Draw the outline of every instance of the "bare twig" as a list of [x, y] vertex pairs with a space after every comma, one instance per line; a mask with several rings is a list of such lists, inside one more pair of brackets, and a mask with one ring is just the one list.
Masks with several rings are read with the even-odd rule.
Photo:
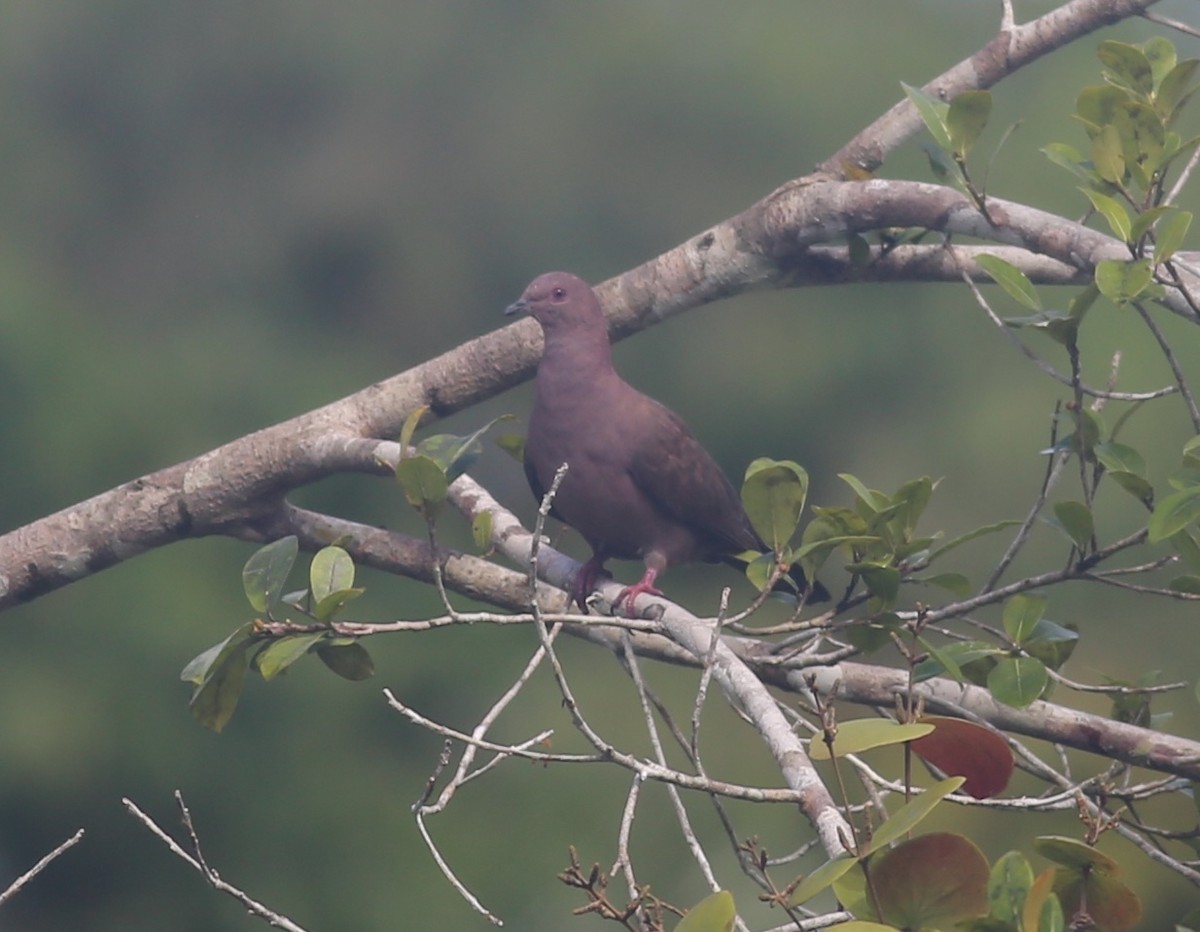
[[211, 887], [238, 900], [248, 912], [264, 920], [271, 926], [291, 932], [306, 932], [300, 925], [260, 903], [237, 887], [222, 879], [216, 871], [207, 864], [201, 851], [199, 839], [194, 829], [189, 812], [180, 792], [176, 790], [175, 798], [180, 811], [181, 818], [189, 837], [194, 852], [189, 853], [152, 819], [127, 797], [122, 800], [127, 810], [167, 846], [169, 850], [200, 873]]
[[38, 875], [52, 862], [84, 838], [85, 830], [81, 828], [65, 841], [43, 857], [31, 868], [12, 882], [0, 895], [0, 906], [22, 890], [24, 886]]

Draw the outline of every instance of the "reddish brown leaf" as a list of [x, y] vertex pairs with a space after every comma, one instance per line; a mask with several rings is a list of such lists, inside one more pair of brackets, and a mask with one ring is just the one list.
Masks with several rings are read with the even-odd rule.
[[1003, 739], [992, 730], [965, 720], [939, 716], [925, 716], [921, 723], [936, 725], [932, 733], [911, 742], [911, 747], [919, 756], [948, 775], [961, 776], [967, 778], [963, 790], [976, 799], [991, 798], [1006, 788], [1014, 768], [1012, 753]]

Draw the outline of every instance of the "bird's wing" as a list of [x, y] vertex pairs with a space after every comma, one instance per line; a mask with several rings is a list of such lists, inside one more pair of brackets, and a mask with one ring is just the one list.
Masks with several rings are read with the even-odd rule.
[[[529, 485], [539, 507], [539, 509], [547, 491], [540, 481], [535, 468], [530, 458], [526, 455], [523, 462], [524, 471]], [[564, 520], [551, 502], [549, 514], [560, 522]]]
[[651, 399], [641, 396], [638, 416], [625, 415], [628, 422], [641, 424], [630, 439], [635, 445], [630, 462], [630, 473], [636, 485], [664, 514], [693, 530], [712, 543], [713, 551], [740, 551], [759, 547], [760, 543], [746, 516], [738, 494], [722, 470], [676, 414]]

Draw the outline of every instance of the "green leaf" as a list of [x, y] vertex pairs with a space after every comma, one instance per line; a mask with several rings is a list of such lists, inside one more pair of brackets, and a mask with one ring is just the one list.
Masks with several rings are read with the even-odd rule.
[[524, 435], [508, 433], [499, 435], [495, 439], [495, 443], [519, 463], [524, 463], [524, 452], [525, 440]]
[[1161, 218], [1177, 211], [1175, 207], [1167, 205], [1160, 205], [1143, 211], [1137, 214], [1133, 219], [1130, 233], [1129, 242], [1140, 244], [1145, 236]]
[[1093, 166], [1101, 179], [1114, 185], [1120, 186], [1125, 181], [1126, 165], [1122, 141], [1116, 126], [1105, 125], [1093, 136], [1091, 152]]
[[809, 755], [812, 760], [827, 760], [834, 756], [842, 756], [861, 753], [875, 748], [902, 744], [931, 733], [934, 729], [934, 725], [918, 724], [903, 725], [886, 719], [857, 719], [838, 724], [831, 755], [830, 748], [817, 738], [812, 739]]
[[854, 490], [860, 502], [873, 512], [880, 513], [893, 506], [892, 499], [880, 492], [869, 489], [856, 477], [847, 473], [839, 473], [838, 476]]
[[313, 606], [312, 615], [318, 622], [328, 623], [345, 604], [359, 597], [366, 591], [362, 588], [349, 588], [332, 592], [328, 594]]
[[491, 511], [480, 511], [475, 516], [472, 522], [472, 538], [477, 550], [486, 551], [490, 550], [494, 519]]
[[422, 405], [412, 411], [405, 420], [399, 439], [402, 457], [407, 453], [418, 425], [423, 417], [430, 409], [430, 405]]
[[1094, 522], [1091, 510], [1084, 503], [1076, 501], [1055, 502], [1053, 509], [1058, 525], [1081, 552], [1086, 552], [1090, 546], [1094, 533]]
[[778, 461], [768, 458], [759, 458], [750, 463], [746, 471], [741, 493], [742, 500], [753, 527], [766, 544], [775, 552], [780, 552], [788, 546], [796, 532], [806, 500], [809, 481], [806, 471], [793, 461]]
[[848, 564], [847, 569], [859, 573], [868, 589], [884, 608], [892, 607], [898, 595], [901, 576], [899, 570], [894, 567], [871, 564]]
[[313, 598], [318, 603], [331, 593], [351, 588], [354, 582], [355, 570], [353, 561], [349, 554], [340, 546], [328, 546], [323, 548], [314, 555], [310, 567], [310, 585]]
[[242, 575], [245, 594], [253, 609], [261, 613], [269, 613], [273, 606], [278, 602], [287, 578], [298, 555], [298, 541], [295, 535], [289, 535], [264, 546], [258, 550], [249, 558], [244, 566]]
[[1033, 631], [1022, 644], [1022, 648], [1031, 656], [1040, 661], [1053, 670], [1058, 670], [1066, 663], [1079, 641], [1079, 633], [1045, 618], [1040, 618]]
[[1147, 260], [1102, 260], [1097, 265], [1095, 271], [1095, 284], [1104, 296], [1118, 305], [1123, 304], [1138, 297], [1151, 283], [1154, 274]]
[[1096, 444], [1093, 451], [1097, 459], [1107, 470], [1125, 472], [1144, 477], [1146, 473], [1146, 462], [1138, 450], [1125, 444], [1113, 441], [1108, 441]]
[[1138, 46], [1144, 53], [1151, 67], [1153, 86], [1157, 89], [1166, 76], [1175, 68], [1177, 59], [1176, 52], [1173, 44], [1163, 36], [1155, 36]]
[[1034, 847], [1035, 851], [1054, 863], [1075, 871], [1084, 871], [1118, 876], [1122, 873], [1118, 862], [1094, 848], [1074, 838], [1059, 836], [1040, 836], [1034, 839]]
[[950, 777], [935, 784], [923, 793], [913, 798], [902, 806], [881, 825], [862, 854], [866, 855], [878, 851], [903, 837], [913, 830], [945, 797], [961, 788], [965, 781], [964, 777]]
[[992, 867], [989, 878], [987, 892], [989, 915], [1019, 928], [1026, 900], [1033, 886], [1034, 876], [1028, 860], [1018, 851], [1009, 851], [998, 859]]
[[1154, 88], [1154, 80], [1150, 62], [1143, 50], [1133, 45], [1112, 40], [1105, 40], [1098, 48], [1097, 55], [1106, 67], [1106, 77], [1115, 82], [1134, 91], [1140, 95], [1149, 95]]
[[824, 890], [857, 865], [858, 861], [853, 855], [845, 855], [829, 861], [805, 877], [803, 881], [797, 886], [789, 900], [789, 906], [798, 906], [804, 903]]
[[317, 646], [316, 652], [321, 661], [334, 673], [350, 681], [360, 681], [372, 677], [375, 672], [374, 664], [368, 652], [357, 642], [343, 644], [327, 643]]
[[272, 642], [257, 653], [254, 658], [254, 664], [265, 681], [269, 681], [281, 673], [307, 653], [312, 646], [325, 636], [322, 632], [304, 634], [282, 637]]
[[947, 572], [927, 577], [923, 577], [917, 580], [923, 584], [936, 586], [950, 592], [958, 598], [964, 598], [969, 594], [971, 587], [970, 580], [965, 575], [955, 572]]
[[946, 121], [949, 109], [949, 105], [923, 90], [901, 82], [904, 92], [915, 108], [939, 148], [947, 152], [952, 151], [953, 147]]
[[1194, 216], [1190, 211], [1176, 210], [1159, 225], [1153, 261], [1156, 266], [1171, 259], [1182, 245]]
[[204, 727], [220, 732], [230, 719], [240, 697], [248, 664], [247, 650], [257, 642], [253, 636], [258, 628], [252, 621], [241, 626], [215, 648], [203, 653], [186, 666], [180, 677], [197, 685], [188, 704], [196, 721]]
[[961, 157], [965, 157], [978, 139], [986, 125], [991, 112], [992, 98], [990, 92], [983, 90], [972, 90], [961, 93], [950, 102], [945, 118], [945, 123], [953, 152]]
[[1000, 659], [988, 676], [987, 687], [996, 700], [1015, 708], [1025, 708], [1042, 695], [1049, 684], [1049, 678], [1045, 665], [1031, 657], [1005, 657]]
[[691, 908], [676, 927], [674, 932], [730, 932], [733, 927], [736, 914], [733, 894], [723, 890], [711, 894]]
[[1021, 304], [1035, 311], [1042, 310], [1042, 304], [1033, 285], [1026, 275], [1015, 266], [996, 256], [988, 254], [977, 257], [977, 264], [1011, 297]]
[[1101, 182], [1096, 172], [1089, 168], [1083, 155], [1076, 148], [1064, 143], [1051, 143], [1040, 150], [1052, 163], [1069, 171], [1086, 184], [1091, 185]]
[[1104, 216], [1113, 234], [1123, 242], [1132, 243], [1131, 231], [1131, 223], [1128, 212], [1116, 199], [1090, 189], [1082, 189], [1097, 211]]
[[1148, 522], [1149, 538], [1150, 543], [1156, 543], [1171, 537], [1193, 524], [1200, 518], [1200, 486], [1184, 489], [1166, 496], [1155, 505]]
[[1158, 111], [1164, 119], [1171, 123], [1180, 110], [1182, 105], [1196, 89], [1192, 84], [1192, 78], [1200, 61], [1196, 59], [1189, 59], [1179, 63], [1162, 79], [1155, 96], [1155, 104]]
[[432, 520], [446, 500], [449, 482], [443, 468], [431, 458], [423, 455], [418, 455], [402, 459], [396, 469], [397, 478], [401, 484], [406, 498], [410, 505], [420, 511]]
[[1047, 600], [1044, 596], [1029, 594], [1019, 594], [1010, 598], [1005, 604], [1003, 612], [1003, 627], [1014, 644], [1021, 645], [1027, 637], [1031, 635], [1037, 624], [1044, 614]]
[[957, 547], [984, 536], [1012, 527], [1020, 525], [1020, 521], [1010, 519], [979, 527], [967, 532], [951, 540], [931, 552], [929, 558], [930, 563], [938, 559]]
[[1128, 94], [1117, 88], [1109, 85], [1087, 86], [1078, 95], [1076, 103], [1076, 117], [1083, 125], [1089, 136], [1094, 138], [1102, 128], [1112, 123], [1128, 100]]

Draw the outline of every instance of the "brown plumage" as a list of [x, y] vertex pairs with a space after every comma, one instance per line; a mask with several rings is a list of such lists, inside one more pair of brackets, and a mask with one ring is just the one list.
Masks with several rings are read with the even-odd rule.
[[[750, 524], [739, 496], [720, 468], [676, 414], [626, 383], [613, 368], [606, 321], [598, 299], [586, 282], [568, 273], [552, 271], [535, 279], [505, 314], [530, 314], [542, 327], [545, 344], [535, 383], [535, 399], [525, 445], [525, 472], [533, 493], [540, 502], [564, 461], [569, 469], [552, 503], [552, 515], [579, 531], [594, 551], [574, 582], [572, 596], [582, 609], [609, 558], [644, 560], [646, 572], [640, 581], [622, 592], [616, 603], [630, 613], [639, 593], [661, 594], [655, 586], [657, 576], [673, 563], [726, 561], [746, 550], [768, 550]], [[818, 582], [809, 595], [810, 602], [829, 597]], [[798, 566], [791, 573], [802, 590], [808, 586]]]

